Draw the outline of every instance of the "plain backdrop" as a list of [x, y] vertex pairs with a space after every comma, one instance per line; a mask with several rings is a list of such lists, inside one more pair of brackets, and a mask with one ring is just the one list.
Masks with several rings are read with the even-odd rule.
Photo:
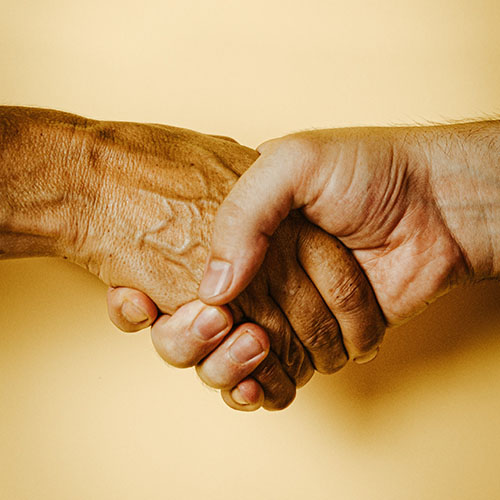
[[[388, 334], [378, 360], [366, 366], [349, 366], [334, 376], [315, 376], [286, 412], [243, 414], [227, 409], [217, 394], [201, 385], [193, 370], [170, 369], [154, 353], [148, 334], [122, 335], [107, 321], [104, 284], [79, 268], [53, 259], [0, 262], [0, 498], [7, 500], [183, 500], [270, 499], [423, 500], [500, 498], [500, 286], [493, 281], [459, 290], [437, 301], [419, 318]], [[228, 136], [254, 147], [267, 138], [302, 129], [354, 125], [387, 125], [482, 117], [500, 112], [500, 3], [496, 0], [310, 0], [306, 1], [150, 0], [135, 1], [0, 0], [0, 103], [57, 108], [94, 118], [165, 123]]]

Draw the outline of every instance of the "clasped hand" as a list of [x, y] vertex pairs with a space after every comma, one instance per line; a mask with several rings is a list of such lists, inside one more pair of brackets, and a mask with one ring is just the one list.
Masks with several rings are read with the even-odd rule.
[[[162, 316], [153, 323], [152, 336], [156, 349], [165, 360], [176, 366], [197, 366], [198, 374], [208, 385], [221, 389], [225, 402], [235, 409], [282, 408], [291, 403], [296, 388], [308, 381], [314, 369], [324, 373], [334, 373], [350, 359], [365, 363], [376, 356], [386, 325], [399, 325], [421, 311], [434, 299], [460, 283], [470, 281], [480, 265], [474, 267], [466, 250], [468, 236], [451, 232], [445, 206], [440, 203], [439, 183], [431, 182], [437, 168], [446, 174], [439, 141], [444, 141], [453, 152], [453, 160], [467, 166], [469, 159], [455, 131], [426, 128], [324, 130], [297, 134], [269, 142], [259, 147], [260, 156], [227, 196], [215, 218], [211, 251], [199, 293], [200, 299], [183, 306], [171, 317]], [[154, 305], [145, 295], [130, 289], [111, 289], [108, 302], [111, 318], [121, 329], [134, 330], [151, 324], [156, 316]], [[127, 302], [147, 311], [138, 324], [128, 321], [121, 311]], [[214, 336], [207, 340], [194, 333], [200, 326]], [[236, 152], [243, 147], [230, 144]]]
[[[107, 133], [100, 132], [94, 170], [106, 172], [92, 217], [86, 217], [85, 240], [72, 260], [79, 262], [95, 262], [88, 255], [103, 255], [91, 270], [112, 286], [108, 294], [110, 316], [117, 326], [126, 331], [136, 331], [152, 324], [152, 341], [161, 357], [176, 367], [196, 366], [200, 378], [208, 385], [222, 390], [223, 399], [235, 409], [252, 410], [262, 405], [268, 409], [283, 409], [294, 399], [296, 387], [306, 384], [315, 370], [330, 374], [342, 367], [349, 358], [362, 358], [379, 344], [385, 329], [385, 322], [368, 281], [352, 254], [335, 238], [309, 222], [297, 210], [290, 214], [272, 237], [267, 254], [260, 269], [241, 293], [217, 307], [210, 307], [197, 300], [197, 290], [209, 252], [209, 240], [217, 209], [238, 177], [258, 157], [257, 153], [230, 140], [168, 127], [143, 125], [99, 124]], [[101, 226], [107, 228], [103, 241]]]
[[305, 384], [316, 370], [331, 374], [352, 360], [365, 363], [376, 356], [387, 325], [400, 325], [456, 285], [486, 278], [498, 278], [500, 271], [500, 184], [499, 180], [500, 124], [496, 121], [428, 127], [364, 128], [321, 130], [294, 134], [262, 144], [258, 153], [229, 139], [161, 125], [96, 121], [61, 112], [31, 108], [0, 107], [0, 259], [40, 255], [64, 257], [86, 268], [111, 286], [108, 296], [110, 317], [121, 329], [134, 332], [152, 324], [152, 340], [159, 354], [170, 364], [181, 367], [196, 366], [199, 376], [210, 386], [220, 389], [227, 405], [240, 410], [283, 409], [294, 399], [296, 388]]

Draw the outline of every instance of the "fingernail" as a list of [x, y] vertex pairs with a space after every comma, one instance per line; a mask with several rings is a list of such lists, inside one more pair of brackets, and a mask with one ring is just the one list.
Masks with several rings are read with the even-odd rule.
[[247, 405], [250, 403], [244, 399], [239, 389], [237, 387], [231, 391], [231, 398], [237, 403], [241, 405]]
[[261, 344], [251, 333], [247, 332], [238, 337], [229, 348], [229, 353], [233, 360], [240, 364], [247, 363], [257, 356], [264, 352], [264, 348]]
[[128, 322], [132, 324], [138, 324], [143, 322], [147, 320], [149, 316], [144, 310], [132, 302], [127, 300], [123, 304], [121, 309], [121, 313]]
[[214, 297], [223, 293], [228, 289], [233, 277], [232, 267], [230, 263], [219, 260], [211, 260], [208, 265], [204, 276], [200, 285], [199, 292], [200, 297], [205, 298], [209, 298]]
[[192, 332], [204, 341], [208, 341], [220, 333], [227, 328], [228, 324], [226, 317], [219, 309], [212, 307], [205, 307], [195, 320], [191, 328]]
[[358, 364], [364, 364], [369, 362], [376, 358], [376, 355], [377, 357], [379, 351], [379, 347], [378, 347], [369, 353], [358, 357], [353, 360]]

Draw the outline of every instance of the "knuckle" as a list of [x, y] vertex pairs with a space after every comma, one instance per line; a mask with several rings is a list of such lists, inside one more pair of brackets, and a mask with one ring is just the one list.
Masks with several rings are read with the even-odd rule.
[[329, 290], [331, 308], [339, 320], [342, 337], [355, 347], [361, 353], [370, 351], [379, 344], [385, 332], [386, 324], [372, 290], [362, 272], [358, 270], [351, 273], [348, 278], [344, 279]]
[[366, 285], [364, 277], [359, 270], [354, 272], [350, 273], [348, 277], [341, 280], [329, 289], [329, 294], [333, 304], [335, 304], [335, 309], [345, 312], [354, 312], [365, 308], [367, 303], [369, 303], [371, 298], [369, 289]]
[[307, 362], [304, 362], [300, 368], [300, 370], [295, 380], [296, 387], [298, 388], [302, 387], [308, 383], [313, 376], [315, 371], [312, 362], [307, 358]]
[[285, 371], [295, 384], [299, 387], [304, 386], [311, 377], [314, 370], [308, 355], [305, 349], [298, 339], [295, 336], [295, 334], [291, 333], [291, 340], [288, 347], [285, 358], [282, 362], [284, 366]]
[[326, 374], [334, 373], [342, 368], [347, 363], [348, 359], [340, 335], [340, 329], [336, 320], [332, 318], [322, 321], [313, 323], [304, 335], [304, 345], [310, 354], [315, 369], [321, 373]]
[[310, 378], [313, 370], [311, 362], [307, 353], [296, 334], [286, 322], [284, 318], [277, 315], [273, 315], [266, 327], [270, 340], [271, 345], [284, 370], [294, 383], [300, 386], [305, 384]]
[[[285, 341], [285, 335], [283, 318], [281, 317], [281, 313], [272, 307], [269, 296], [266, 296], [267, 291], [262, 280], [254, 280], [247, 289], [242, 292], [232, 304], [237, 305], [239, 317], [243, 317], [241, 321], [251, 321], [256, 323], [262, 327], [267, 333], [269, 337], [271, 348], [276, 352], [281, 352], [282, 346]], [[255, 300], [257, 296], [260, 300]]]
[[282, 410], [288, 407], [294, 401], [296, 394], [296, 390], [284, 392], [278, 395], [274, 395], [270, 397], [266, 394], [263, 406], [266, 410], [273, 411]]
[[264, 386], [271, 388], [276, 381], [280, 379], [280, 375], [277, 370], [277, 359], [270, 353], [266, 359], [255, 369], [253, 373], [256, 379]]
[[186, 368], [194, 366], [196, 364], [197, 360], [194, 352], [188, 348], [179, 348], [179, 346], [168, 337], [160, 336], [158, 329], [155, 330], [156, 324], [152, 329], [152, 341], [155, 348], [160, 357], [168, 364], [177, 368]]
[[340, 330], [337, 321], [332, 317], [329, 321], [328, 319], [321, 321], [313, 321], [309, 328], [305, 333], [305, 338], [304, 343], [310, 351], [317, 352], [327, 352], [338, 347]]
[[281, 369], [279, 363], [275, 357], [271, 355], [253, 372], [253, 375], [263, 388], [265, 396], [264, 407], [269, 410], [278, 410], [283, 409], [290, 405], [295, 398], [296, 390], [295, 386], [288, 378]]

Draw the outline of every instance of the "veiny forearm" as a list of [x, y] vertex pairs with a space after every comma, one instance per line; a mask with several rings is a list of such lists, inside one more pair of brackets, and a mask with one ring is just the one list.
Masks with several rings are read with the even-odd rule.
[[90, 193], [83, 218], [85, 224], [80, 224], [75, 234], [74, 250], [68, 257], [97, 275], [108, 284], [136, 287], [139, 282], [171, 283], [171, 287], [164, 288], [155, 296], [157, 303], [177, 306], [194, 298], [206, 258], [212, 223], [218, 207], [238, 177], [258, 157], [256, 152], [232, 142], [182, 129], [160, 125], [114, 122], [94, 122], [87, 131], [95, 140], [90, 162], [84, 173], [85, 185]]
[[194, 299], [207, 254], [212, 224], [218, 207], [237, 179], [257, 157], [257, 153], [230, 140], [169, 126], [133, 123], [96, 121], [57, 111], [15, 107], [0, 107], [0, 257], [63, 256], [89, 270], [108, 284], [127, 286], [144, 290], [165, 310], [172, 311], [185, 302]]
[[4, 258], [44, 255], [59, 255], [66, 256], [99, 275], [98, 268], [106, 258], [109, 246], [103, 245], [103, 237], [113, 232], [116, 239], [133, 238], [139, 249], [149, 246], [170, 255], [177, 264], [193, 261], [192, 251], [205, 246], [211, 216], [238, 176], [246, 169], [257, 154], [251, 150], [227, 141], [171, 127], [130, 123], [96, 121], [57, 111], [22, 107], [0, 107], [0, 256]]
[[0, 258], [26, 257], [40, 255], [57, 255], [61, 253], [62, 242], [70, 236], [68, 232], [73, 217], [75, 172], [78, 164], [84, 161], [82, 147], [73, 140], [76, 129], [85, 127], [86, 120], [77, 116], [55, 111], [16, 107], [0, 107]]

